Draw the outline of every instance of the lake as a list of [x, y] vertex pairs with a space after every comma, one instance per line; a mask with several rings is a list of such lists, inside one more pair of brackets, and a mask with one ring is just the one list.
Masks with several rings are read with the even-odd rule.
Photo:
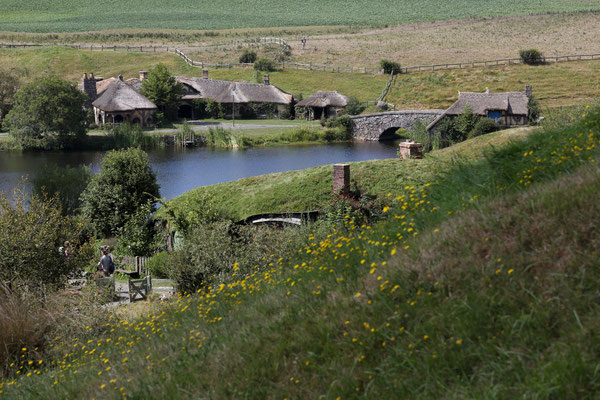
[[[161, 191], [161, 196], [170, 199], [196, 187], [216, 184], [258, 175], [301, 169], [336, 163], [391, 158], [396, 157], [397, 142], [366, 142], [308, 145], [295, 145], [271, 147], [260, 147], [238, 150], [228, 150], [207, 148], [177, 149], [172, 147], [148, 152], [152, 167], [157, 176]], [[98, 172], [104, 152], [46, 152], [34, 153], [0, 152], [0, 191], [9, 192], [22, 182], [27, 190], [30, 186], [24, 179], [31, 178], [49, 165], [72, 166], [89, 165], [94, 172]]]

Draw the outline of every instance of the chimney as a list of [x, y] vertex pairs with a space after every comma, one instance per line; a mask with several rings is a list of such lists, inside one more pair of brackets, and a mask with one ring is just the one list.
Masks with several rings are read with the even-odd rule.
[[333, 190], [334, 194], [348, 195], [350, 191], [350, 164], [334, 164], [333, 179]]
[[91, 73], [90, 75], [90, 79], [95, 80], [95, 78], [94, 73]]
[[264, 84], [266, 85], [270, 85], [270, 79], [269, 74], [265, 74], [264, 77]]
[[525, 92], [527, 97], [530, 98], [532, 97], [532, 86], [530, 85], [526, 85], [525, 88]]
[[82, 86], [84, 93], [88, 96], [88, 100], [89, 106], [97, 97], [97, 91], [96, 82], [93, 72], [88, 79], [88, 73], [84, 73], [82, 81]]
[[139, 77], [140, 81], [144, 81], [143, 80], [147, 79], [148, 72], [146, 71], [140, 71], [139, 73]]
[[120, 74], [119, 73], [118, 78], [121, 82], [122, 81], [124, 80], [123, 76], [124, 75]]
[[208, 79], [208, 77], [209, 71], [205, 69], [203, 69], [202, 72], [202, 78], [204, 79]]

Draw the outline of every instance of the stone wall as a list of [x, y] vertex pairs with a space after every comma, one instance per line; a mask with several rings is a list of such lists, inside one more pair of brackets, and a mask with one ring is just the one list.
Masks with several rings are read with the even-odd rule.
[[379, 140], [382, 134], [387, 130], [391, 128], [401, 128], [409, 130], [414, 126], [417, 121], [420, 121], [426, 125], [438, 116], [442, 114], [445, 110], [409, 110], [407, 111], [396, 111], [362, 115], [352, 117], [353, 123], [353, 135], [355, 140], [375, 141]]

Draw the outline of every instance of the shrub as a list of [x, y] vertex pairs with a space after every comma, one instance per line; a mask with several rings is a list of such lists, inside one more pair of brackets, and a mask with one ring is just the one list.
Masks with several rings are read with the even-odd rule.
[[383, 59], [380, 62], [380, 66], [386, 74], [391, 74], [393, 73], [394, 75], [399, 74], [402, 72], [401, 66], [399, 63]]
[[[87, 238], [80, 236], [83, 226], [72, 218], [63, 216], [57, 199], [39, 198], [35, 196], [28, 196], [20, 190], [16, 190], [11, 200], [0, 191], [0, 282], [6, 283], [14, 290], [21, 286], [33, 290], [41, 289], [49, 285], [58, 285], [85, 263], [90, 255], [85, 244]], [[71, 250], [68, 257], [59, 251], [59, 247], [63, 246], [65, 241], [69, 241]]]
[[156, 181], [156, 176], [150, 167], [147, 154], [139, 149], [128, 149], [108, 152], [104, 157], [99, 173], [93, 177], [88, 186], [82, 195], [82, 207], [83, 215], [93, 222], [99, 232], [107, 236], [114, 235], [142, 205], [149, 201], [154, 202], [159, 195], [159, 186]]
[[350, 115], [358, 115], [362, 113], [366, 108], [366, 105], [365, 105], [359, 101], [356, 97], [350, 97], [350, 99], [347, 104], [345, 108], [345, 112]]
[[158, 253], [149, 259], [146, 265], [152, 276], [159, 279], [163, 279], [168, 278], [168, 260], [169, 254], [163, 251]]
[[266, 58], [258, 58], [254, 63], [254, 70], [269, 72], [276, 71], [276, 66], [275, 62]]
[[519, 53], [520, 58], [523, 63], [529, 65], [540, 65], [544, 63], [544, 57], [542, 53], [536, 49], [529, 49], [527, 50], [521, 50]]
[[472, 129], [468, 134], [468, 138], [472, 138], [498, 130], [498, 124], [494, 120], [487, 117], [480, 117]]
[[257, 56], [256, 52], [249, 50], [245, 50], [243, 54], [239, 56], [239, 62], [242, 63], [253, 63], [257, 60]]

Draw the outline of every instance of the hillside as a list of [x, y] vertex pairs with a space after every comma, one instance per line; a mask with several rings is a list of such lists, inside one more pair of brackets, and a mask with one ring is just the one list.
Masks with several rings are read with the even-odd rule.
[[[447, 152], [443, 170], [429, 172], [426, 184], [395, 185], [387, 219], [376, 225], [356, 227], [350, 220], [327, 235], [313, 234], [294, 253], [270, 255], [247, 276], [234, 276], [191, 295], [184, 295], [172, 302], [150, 304], [149, 308], [124, 310], [98, 332], [59, 342], [39, 368], [21, 360], [18, 374], [0, 384], [0, 393], [8, 398], [163, 398], [173, 396], [184, 398], [384, 398], [392, 393], [401, 398], [596, 398], [600, 388], [598, 369], [598, 271], [600, 206], [596, 200], [600, 185], [597, 162], [600, 143], [600, 110], [588, 110], [573, 126], [536, 131], [516, 141], [505, 141], [500, 134], [477, 138], [479, 150], [468, 142]], [[487, 138], [497, 141], [494, 147], [485, 146]]]
[[[446, 108], [457, 99], [457, 91], [485, 91], [486, 87], [493, 91], [521, 91], [527, 83], [533, 86], [534, 93], [543, 107], [552, 107], [579, 104], [600, 96], [600, 87], [588, 83], [600, 79], [600, 62], [596, 60], [553, 64], [542, 66], [517, 65], [397, 75], [386, 100], [402, 109]], [[48, 74], [52, 74], [78, 83], [84, 71], [93, 72], [98, 76], [110, 77], [122, 74], [126, 78], [137, 77], [140, 70], [146, 70], [160, 62], [168, 66], [174, 75], [201, 76], [201, 69], [190, 67], [180, 58], [173, 54], [161, 53], [152, 54], [88, 51], [57, 47], [27, 49], [0, 49], [0, 67], [12, 68], [16, 67], [25, 71], [24, 81], [29, 81]], [[378, 98], [388, 79], [383, 75], [374, 75], [335, 73], [286, 69], [271, 73], [271, 83], [290, 93], [307, 97], [318, 90], [336, 90], [348, 96], [356, 96], [361, 102]], [[210, 70], [210, 78], [256, 82], [256, 70]]]
[[312, 0], [284, 3], [272, 0], [253, 2], [234, 0], [214, 2], [191, 2], [187, 0], [177, 0], [166, 3], [156, 0], [141, 1], [137, 0], [128, 2], [126, 7], [115, 6], [114, 2], [105, 0], [93, 2], [80, 0], [74, 1], [58, 0], [49, 4], [39, 1], [21, 2], [14, 0], [5, 0], [3, 4], [3, 13], [0, 17], [0, 30], [24, 32], [67, 32], [127, 28], [192, 29], [209, 29], [325, 25], [375, 25], [396, 24], [406, 22], [493, 16], [591, 10], [598, 10], [599, 6], [593, 2], [576, 2], [564, 0], [543, 0], [533, 3], [514, 0], [502, 0], [491, 3], [483, 0], [472, 1], [458, 0], [451, 2], [436, 0], [425, 3], [414, 0], [405, 0], [400, 7], [396, 1], [388, 0], [375, 2], [353, 3], [344, 2], [342, 8], [339, 1], [320, 1]]

